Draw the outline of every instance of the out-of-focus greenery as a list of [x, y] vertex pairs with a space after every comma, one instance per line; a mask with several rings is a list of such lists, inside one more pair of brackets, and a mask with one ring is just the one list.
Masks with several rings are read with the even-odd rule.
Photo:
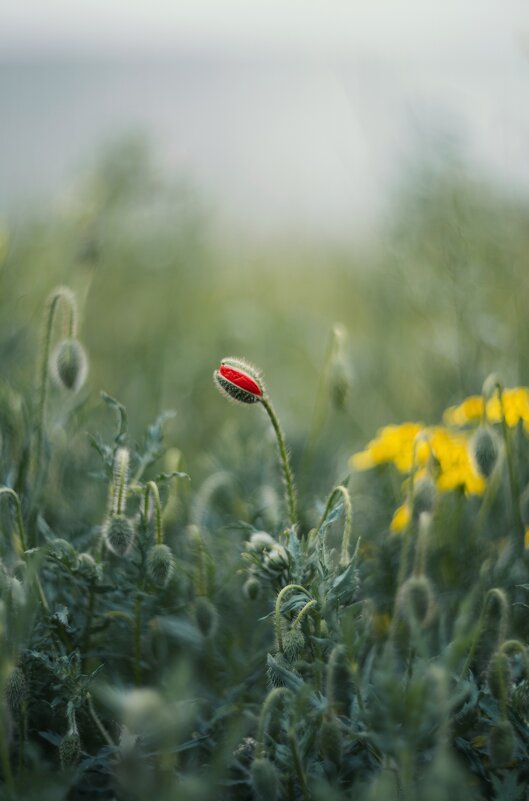
[[139, 142], [118, 145], [102, 158], [99, 170], [55, 207], [7, 226], [8, 237], [0, 273], [0, 337], [4, 378], [31, 386], [42, 304], [52, 286], [65, 282], [79, 293], [82, 303], [82, 334], [91, 355], [91, 402], [96, 404], [98, 388], [103, 388], [137, 410], [138, 425], [144, 424], [162, 408], [177, 408], [176, 438], [187, 458], [212, 447], [223, 425], [255, 426], [253, 415], [240, 415], [219, 405], [211, 386], [210, 373], [220, 356], [242, 354], [262, 367], [296, 447], [301, 449], [314, 411], [318, 383], [332, 326], [339, 321], [347, 329], [346, 361], [353, 380], [345, 411], [328, 419], [324, 439], [333, 454], [345, 455], [379, 425], [407, 418], [435, 420], [448, 402], [480, 389], [483, 377], [499, 366], [507, 384], [523, 383], [528, 374], [529, 334], [525, 321], [529, 282], [529, 209], [525, 202], [506, 199], [456, 168], [421, 170], [403, 191], [376, 240], [350, 247], [295, 243], [276, 247], [221, 241], [213, 235], [207, 207], [185, 181], [169, 184], [160, 175], [151, 156]]
[[[525, 325], [529, 208], [522, 200], [507, 199], [454, 167], [421, 170], [409, 183], [378, 239], [355, 247], [293, 244], [265, 248], [220, 237], [206, 207], [186, 181], [168, 185], [141, 144], [124, 143], [104, 156], [97, 172], [58, 207], [31, 219], [7, 220], [0, 251], [0, 482], [20, 496], [20, 518], [11, 492], [1, 496], [0, 591], [0, 765], [2, 798], [107, 801], [254, 799], [295, 801], [521, 799], [526, 797], [529, 705], [525, 609], [528, 569], [518, 502], [527, 478], [527, 440], [522, 425], [494, 433], [503, 443], [492, 491], [482, 499], [457, 489], [434, 497], [421, 533], [417, 514], [402, 537], [388, 532], [392, 514], [410, 488], [389, 464], [349, 479], [348, 457], [383, 425], [412, 418], [435, 424], [447, 406], [480, 389], [486, 375], [495, 370], [507, 385], [527, 383], [529, 333]], [[41, 459], [35, 456], [38, 439], [38, 371], [46, 297], [61, 283], [75, 289], [81, 312], [79, 336], [91, 362], [88, 380], [76, 396], [49, 384]], [[229, 406], [213, 388], [212, 371], [226, 355], [245, 356], [260, 367], [286, 432], [299, 492], [299, 528], [287, 528], [272, 430], [259, 405]], [[124, 447], [131, 459], [126, 511], [136, 530], [133, 547], [121, 557], [107, 547]], [[160, 490], [165, 540], [174, 558], [167, 584], [157, 584], [149, 567], [157, 526], [150, 480]], [[175, 418], [157, 416], [166, 409], [176, 409]]]

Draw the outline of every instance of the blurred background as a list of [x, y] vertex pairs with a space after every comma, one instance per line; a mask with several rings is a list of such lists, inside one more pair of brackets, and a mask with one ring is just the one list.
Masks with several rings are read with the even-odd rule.
[[[44, 300], [56, 283], [68, 283], [82, 300], [82, 337], [91, 356], [90, 386], [76, 405], [81, 427], [92, 413], [101, 413], [100, 388], [128, 406], [133, 430], [138, 431], [163, 408], [177, 409], [169, 437], [181, 448], [192, 475], [208, 475], [212, 460], [231, 462], [227, 445], [250, 431], [266, 431], [266, 421], [253, 410], [227, 406], [212, 387], [211, 374], [222, 355], [243, 355], [262, 367], [300, 469], [303, 463], [308, 487], [312, 471], [344, 472], [347, 457], [383, 424], [410, 419], [437, 421], [444, 407], [479, 389], [488, 372], [499, 371], [507, 384], [529, 383], [529, 12], [526, 3], [502, 0], [427, 2], [417, 0], [243, 3], [232, 0], [113, 0], [71, 3], [66, 0], [10, 0], [2, 6], [0, 30], [0, 349], [2, 379], [20, 388], [32, 388]], [[331, 331], [340, 323], [338, 348]]]

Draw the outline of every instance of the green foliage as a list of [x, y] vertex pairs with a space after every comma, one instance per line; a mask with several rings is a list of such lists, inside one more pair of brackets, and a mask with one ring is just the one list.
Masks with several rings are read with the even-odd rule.
[[[278, 799], [285, 801], [522, 799], [529, 781], [528, 561], [518, 545], [517, 509], [526, 524], [529, 444], [522, 424], [510, 431], [514, 493], [500, 441], [483, 425], [474, 443], [476, 462], [495, 490], [482, 498], [438, 490], [430, 479], [419, 478], [410, 489], [410, 524], [402, 536], [389, 533], [390, 520], [402, 498], [401, 479], [389, 466], [345, 477], [345, 458], [381, 424], [413, 417], [437, 419], [443, 407], [478, 388], [493, 365], [514, 381], [529, 373], [529, 343], [523, 322], [527, 211], [486, 195], [480, 188], [438, 176], [427, 192], [411, 189], [388, 242], [398, 255], [389, 262], [383, 248], [368, 253], [365, 271], [346, 253], [329, 250], [325, 281], [316, 268], [322, 253], [293, 258], [292, 268], [240, 274], [209, 247], [200, 216], [181, 209], [178, 229], [134, 224], [152, 209], [153, 175], [134, 149], [104, 164], [84, 196], [80, 218], [23, 225], [1, 267], [0, 348], [5, 372], [0, 390], [0, 483], [6, 487], [0, 509], [0, 777], [2, 798], [81, 801], [174, 801]], [[270, 392], [287, 422], [285, 458], [297, 475], [297, 515], [286, 516], [271, 422], [251, 409], [227, 408], [211, 388], [211, 373], [223, 352], [249, 352], [266, 369]], [[73, 346], [50, 326], [50, 352], [61, 381], [42, 392], [37, 327], [28, 324], [43, 305], [53, 278], [76, 286], [83, 318]], [[350, 322], [350, 338], [335, 327], [325, 356], [325, 342], [336, 315]], [[80, 344], [90, 357], [90, 377], [81, 385]], [[506, 322], [504, 309], [512, 300], [515, 313]], [[175, 405], [179, 415], [158, 410]]]

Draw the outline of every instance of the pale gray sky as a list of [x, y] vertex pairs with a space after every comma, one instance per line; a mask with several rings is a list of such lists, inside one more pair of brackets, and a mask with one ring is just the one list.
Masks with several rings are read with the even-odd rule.
[[56, 196], [91, 159], [101, 143], [129, 130], [143, 131], [154, 141], [162, 170], [185, 171], [223, 219], [259, 233], [282, 230], [336, 235], [373, 219], [409, 166], [448, 133], [457, 139], [470, 167], [511, 189], [529, 191], [529, 3], [525, 0], [279, 0], [2, 0], [0, 7], [0, 213], [22, 201]]

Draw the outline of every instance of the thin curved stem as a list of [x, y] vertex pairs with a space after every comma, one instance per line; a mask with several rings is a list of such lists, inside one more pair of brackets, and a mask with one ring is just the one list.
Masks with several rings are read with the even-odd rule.
[[73, 293], [63, 287], [54, 291], [49, 299], [45, 321], [42, 355], [42, 359], [40, 367], [40, 390], [37, 415], [37, 436], [35, 458], [35, 474], [38, 480], [40, 476], [43, 443], [46, 407], [48, 385], [50, 352], [54, 318], [59, 302], [63, 301], [69, 305], [70, 314], [69, 335], [74, 336], [76, 331], [77, 321], [77, 309]]
[[497, 599], [500, 609], [498, 632], [498, 641], [501, 645], [505, 637], [508, 619], [508, 602], [504, 592], [498, 588], [492, 588], [487, 592], [482, 607], [475, 634], [461, 673], [460, 678], [464, 678], [470, 665], [480, 639], [489, 606], [492, 598]]
[[150, 495], [154, 499], [156, 526], [156, 544], [163, 544], [164, 539], [162, 521], [162, 511], [158, 486], [153, 480], [147, 482], [145, 493], [144, 509], [145, 521], [148, 517], [148, 504]]
[[265, 754], [265, 739], [270, 719], [276, 707], [280, 701], [289, 697], [292, 693], [287, 687], [277, 687], [272, 690], [266, 698], [262, 706], [259, 718], [255, 750], [256, 757], [263, 757]]
[[281, 652], [283, 652], [283, 641], [281, 627], [281, 605], [284, 597], [291, 591], [299, 590], [308, 595], [307, 591], [302, 585], [290, 584], [284, 587], [277, 595], [275, 606], [275, 614], [274, 618], [275, 622], [275, 630], [278, 647]]
[[300, 626], [301, 623], [310, 610], [317, 605], [317, 601], [314, 599], [305, 604], [295, 619], [292, 625], [292, 628], [296, 628]]
[[277, 416], [269, 400], [264, 397], [261, 402], [269, 417], [275, 432], [279, 451], [282, 470], [286, 488], [287, 503], [290, 526], [295, 526], [297, 523], [297, 499], [294, 479], [282, 430], [279, 423]]
[[343, 502], [345, 523], [342, 538], [340, 564], [347, 565], [349, 561], [349, 554], [350, 538], [352, 527], [352, 506], [349, 493], [347, 489], [344, 485], [337, 485], [330, 494], [324, 511], [317, 528], [318, 533], [324, 524], [333, 506], [334, 500], [337, 495], [341, 495]]
[[[12, 489], [8, 487], [0, 487], [0, 495], [5, 495], [13, 499], [16, 508], [17, 524], [19, 538], [21, 547], [23, 552], [27, 551], [27, 546], [20, 499], [17, 493]], [[19, 549], [15, 541], [14, 546], [16, 552], [19, 553]]]

